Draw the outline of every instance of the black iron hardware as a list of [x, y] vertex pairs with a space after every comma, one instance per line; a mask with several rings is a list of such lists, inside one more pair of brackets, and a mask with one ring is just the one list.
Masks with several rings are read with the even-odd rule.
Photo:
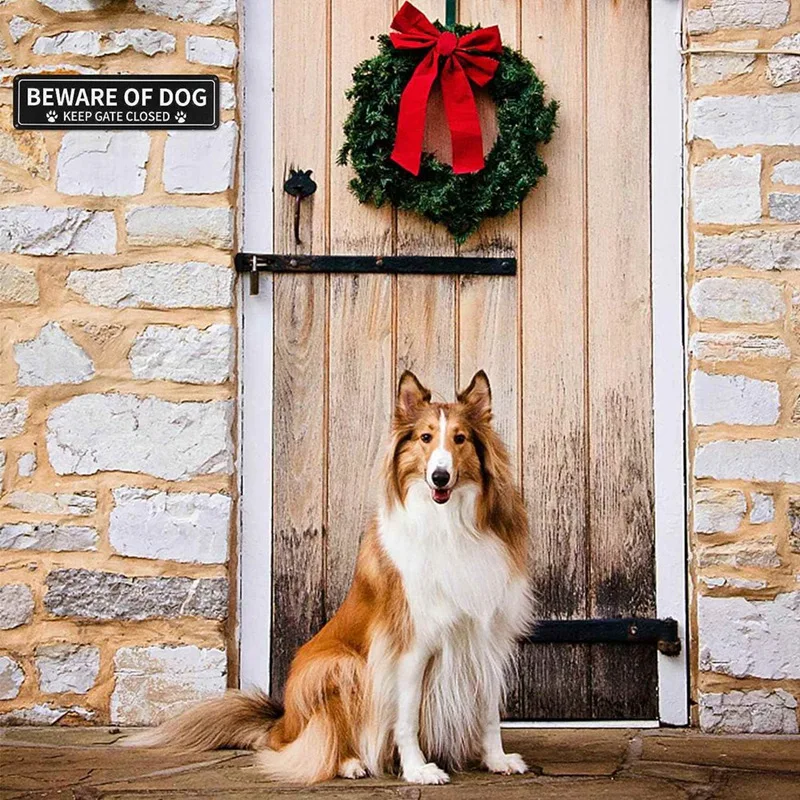
[[528, 642], [539, 643], [609, 643], [654, 644], [663, 655], [677, 656], [681, 650], [677, 621], [671, 618], [662, 619], [642, 618], [611, 618], [607, 619], [540, 620], [533, 623], [532, 632], [524, 640]]
[[517, 263], [514, 257], [505, 258], [438, 256], [328, 256], [238, 253], [235, 257], [235, 267], [237, 272], [250, 274], [250, 294], [258, 294], [258, 272], [291, 273], [369, 273], [455, 275], [459, 274], [511, 276], [515, 275]]
[[[249, 274], [250, 287], [250, 295], [257, 295], [259, 291], [259, 273], [257, 263], [257, 257], [253, 255], [249, 257], [249, 266], [246, 264], [244, 265]], [[239, 271], [238, 263], [237, 265], [237, 271]]]
[[311, 178], [312, 170], [296, 170], [290, 168], [290, 173], [289, 177], [284, 184], [284, 191], [295, 198], [294, 236], [296, 244], [301, 244], [299, 231], [300, 225], [300, 212], [302, 200], [315, 192], [317, 188], [316, 182]]

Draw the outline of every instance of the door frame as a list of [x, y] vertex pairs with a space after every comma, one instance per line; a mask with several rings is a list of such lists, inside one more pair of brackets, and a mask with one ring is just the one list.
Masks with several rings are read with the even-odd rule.
[[[681, 48], [682, 0], [651, 0], [651, 96], [658, 96], [660, 102], [651, 105], [651, 232], [652, 314], [653, 368], [654, 460], [656, 608], [658, 616], [676, 618], [683, 647], [679, 657], [658, 656], [659, 720], [640, 722], [615, 721], [541, 723], [559, 727], [639, 727], [689, 724], [686, 522], [686, 336], [684, 316], [683, 239], [684, 158], [683, 63]], [[259, 295], [250, 296], [247, 281], [239, 280], [239, 449], [238, 584], [236, 630], [238, 644], [239, 686], [269, 690], [271, 619], [271, 558], [272, 502], [273, 288], [271, 275], [262, 275]], [[273, 49], [265, 44], [273, 41], [273, 0], [241, 0], [241, 61], [238, 99], [241, 105], [242, 136], [238, 230], [241, 251], [273, 252]]]

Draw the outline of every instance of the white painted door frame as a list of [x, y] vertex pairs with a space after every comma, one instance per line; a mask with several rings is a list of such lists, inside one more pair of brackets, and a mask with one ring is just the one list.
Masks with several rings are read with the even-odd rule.
[[[249, 295], [249, 279], [239, 280], [239, 470], [238, 581], [237, 630], [239, 645], [239, 683], [242, 688], [255, 687], [268, 690], [270, 654], [271, 611], [273, 325], [273, 284], [271, 276], [261, 276], [259, 295]], [[243, 252], [273, 252], [273, 0], [242, 0], [239, 4], [241, 53], [238, 100], [241, 104], [242, 135], [241, 139], [239, 239]]]
[[671, 617], [677, 620], [682, 647], [679, 657], [658, 654], [659, 717], [661, 724], [686, 725], [689, 721], [689, 694], [687, 606], [688, 563], [686, 545], [686, 333], [684, 320], [683, 236], [684, 178], [683, 65], [681, 31], [683, 12], [683, 0], [651, 0], [651, 292], [653, 340], [654, 459], [656, 606], [659, 618]]
[[[658, 102], [651, 104], [651, 211], [655, 485], [656, 601], [658, 616], [677, 618], [684, 651], [679, 657], [658, 656], [660, 724], [681, 725], [688, 724], [688, 693], [686, 605], [687, 567], [685, 525], [685, 345], [682, 256], [683, 163], [683, 92], [680, 42], [681, 0], [651, 0], [651, 94]], [[239, 685], [269, 689], [271, 603], [273, 286], [271, 276], [261, 275], [260, 294], [250, 297], [247, 280], [240, 280], [240, 357], [239, 474], [240, 478], [238, 591]], [[239, 96], [243, 120], [239, 241], [244, 252], [272, 252], [273, 240], [273, 0], [242, 0], [242, 61]]]

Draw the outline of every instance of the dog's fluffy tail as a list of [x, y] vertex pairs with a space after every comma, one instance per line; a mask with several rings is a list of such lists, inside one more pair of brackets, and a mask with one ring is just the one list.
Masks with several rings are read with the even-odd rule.
[[163, 747], [187, 751], [201, 751], [227, 748], [255, 750], [266, 748], [270, 729], [283, 714], [282, 706], [261, 692], [244, 693], [232, 690], [220, 698], [201, 703], [154, 729], [135, 734], [121, 741], [121, 745], [131, 747]]

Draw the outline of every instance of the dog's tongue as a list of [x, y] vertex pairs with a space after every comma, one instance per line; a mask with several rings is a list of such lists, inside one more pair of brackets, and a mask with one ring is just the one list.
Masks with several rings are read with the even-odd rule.
[[450, 499], [451, 489], [432, 489], [432, 497], [434, 501], [440, 504], [446, 503]]

